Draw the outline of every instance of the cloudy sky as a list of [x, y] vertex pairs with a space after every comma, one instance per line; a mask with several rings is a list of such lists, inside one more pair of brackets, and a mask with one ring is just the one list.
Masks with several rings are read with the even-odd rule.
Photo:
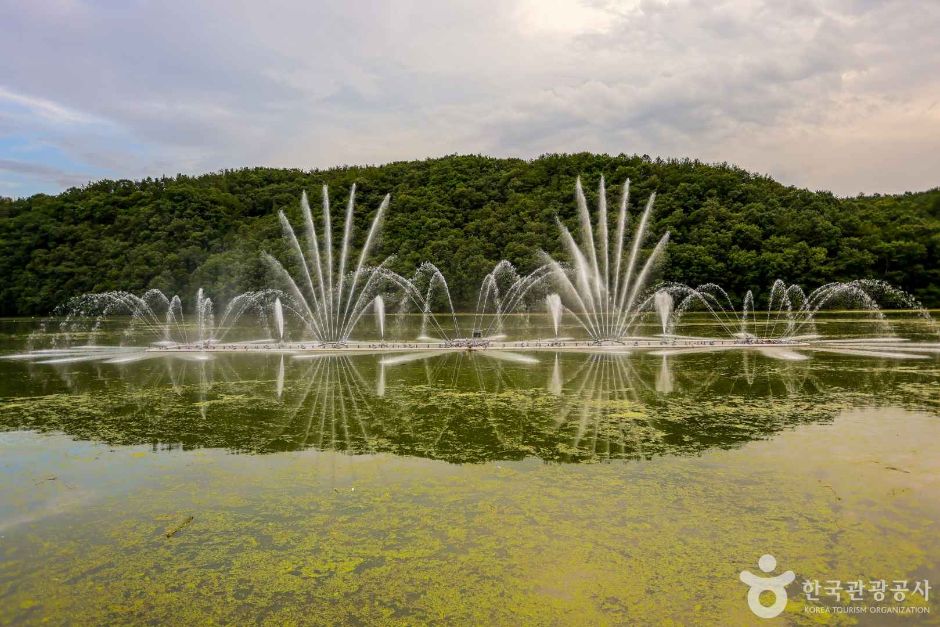
[[814, 1], [552, 0], [444, 1], [268, 0], [261, 2], [174, 0], [0, 0], [0, 195], [15, 196], [57, 191], [98, 178], [135, 178], [260, 165], [307, 168], [465, 153], [531, 157], [547, 152], [595, 151], [725, 161], [774, 176], [785, 183], [848, 194], [928, 189], [940, 184], [940, 2], [933, 0], [852, 0]]

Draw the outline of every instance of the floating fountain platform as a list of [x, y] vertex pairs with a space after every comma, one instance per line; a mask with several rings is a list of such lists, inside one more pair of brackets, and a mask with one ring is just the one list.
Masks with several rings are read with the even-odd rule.
[[290, 353], [347, 354], [401, 352], [440, 352], [499, 350], [567, 352], [593, 352], [604, 351], [680, 349], [684, 351], [761, 348], [779, 348], [810, 347], [811, 343], [789, 340], [758, 340], [693, 338], [631, 337], [618, 340], [560, 340], [546, 339], [524, 340], [493, 340], [481, 338], [463, 338], [439, 341], [385, 342], [354, 341], [330, 343], [314, 342], [249, 342], [221, 343], [215, 342], [180, 344], [159, 343], [147, 348], [147, 352], [164, 353], [182, 352], [241, 353]]

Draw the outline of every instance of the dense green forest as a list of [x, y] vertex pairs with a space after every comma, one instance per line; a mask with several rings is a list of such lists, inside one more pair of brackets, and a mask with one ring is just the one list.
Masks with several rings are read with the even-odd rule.
[[631, 206], [637, 211], [654, 189], [658, 194], [651, 234], [673, 233], [661, 277], [693, 285], [714, 281], [739, 298], [748, 288], [763, 297], [776, 277], [811, 288], [832, 280], [882, 278], [914, 294], [928, 306], [940, 306], [940, 191], [846, 198], [789, 187], [729, 165], [711, 165], [691, 160], [660, 160], [644, 156], [546, 155], [532, 161], [465, 156], [318, 171], [259, 168], [137, 181], [103, 180], [53, 196], [42, 194], [15, 200], [0, 197], [0, 316], [45, 314], [70, 297], [88, 291], [157, 289], [190, 297], [200, 285], [219, 302], [265, 283], [267, 268], [258, 254], [263, 250], [276, 254], [282, 250], [276, 211], [284, 208], [295, 224], [300, 224], [298, 204], [301, 190], [308, 189], [316, 208], [320, 185], [328, 183], [334, 207], [343, 207], [351, 183], [358, 183], [356, 227], [361, 239], [384, 193], [391, 193], [392, 201], [376, 258], [395, 253], [394, 269], [410, 273], [421, 261], [432, 261], [445, 272], [458, 307], [471, 308], [481, 279], [499, 259], [507, 258], [525, 271], [538, 263], [537, 250], [561, 254], [555, 215], [575, 228], [574, 180], [580, 174], [592, 208], [601, 174], [607, 178], [609, 203], [615, 208], [624, 179], [631, 178]]

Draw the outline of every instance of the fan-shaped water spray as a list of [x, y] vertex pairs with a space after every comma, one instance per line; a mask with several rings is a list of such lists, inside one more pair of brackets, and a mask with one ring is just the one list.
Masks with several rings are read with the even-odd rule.
[[[504, 317], [520, 308], [534, 289], [542, 285], [549, 276], [551, 268], [547, 266], [540, 266], [527, 275], [520, 275], [512, 264], [506, 260], [501, 260], [483, 279], [478, 295], [474, 319], [474, 331], [483, 337], [493, 337], [502, 332]], [[488, 317], [489, 322], [485, 323]]]
[[681, 298], [673, 317], [673, 326], [678, 325], [686, 312], [701, 309], [710, 313], [730, 337], [746, 340], [772, 340], [779, 341], [815, 339], [819, 337], [815, 322], [817, 314], [824, 309], [835, 307], [864, 312], [870, 319], [875, 336], [892, 334], [891, 328], [882, 311], [883, 305], [891, 305], [913, 311], [915, 316], [932, 321], [928, 312], [910, 295], [882, 281], [876, 280], [861, 280], [828, 283], [806, 294], [800, 286], [787, 284], [778, 279], [771, 285], [765, 312], [758, 314], [755, 309], [755, 299], [751, 290], [746, 293], [739, 311], [735, 307], [729, 295], [721, 287], [714, 284], [705, 284], [694, 288], [670, 283], [663, 291], [667, 290]]
[[576, 183], [575, 195], [579, 219], [580, 245], [566, 227], [558, 220], [563, 245], [570, 259], [570, 266], [566, 267], [547, 254], [542, 252], [566, 309], [595, 342], [619, 341], [630, 332], [640, 313], [648, 308], [648, 299], [642, 300], [644, 288], [670, 236], [667, 231], [642, 262], [642, 248], [648, 234], [649, 222], [655, 199], [655, 193], [651, 195], [636, 227], [628, 250], [625, 246], [629, 215], [629, 179], [624, 185], [614, 234], [609, 236], [606, 191], [603, 176], [599, 184], [596, 229], [592, 224], [579, 176]]
[[391, 197], [386, 195], [377, 210], [353, 269], [349, 273], [356, 189], [354, 184], [348, 198], [341, 244], [338, 250], [334, 250], [329, 194], [326, 185], [322, 189], [322, 202], [321, 233], [319, 237], [306, 192], [301, 195], [301, 211], [305, 227], [303, 246], [283, 211], [278, 215], [291, 258], [287, 265], [295, 269], [294, 273], [289, 272], [282, 262], [265, 253], [264, 257], [291, 299], [293, 305], [290, 309], [304, 324], [309, 332], [316, 340], [326, 343], [341, 343], [348, 339], [358, 321], [372, 302], [384, 276], [389, 257], [376, 266], [368, 266], [367, 262]]
[[262, 325], [266, 325], [265, 306], [280, 293], [276, 290], [267, 289], [242, 293], [232, 299], [222, 311], [221, 317], [216, 320], [214, 303], [201, 287], [197, 291], [191, 318], [185, 314], [182, 299], [177, 295], [168, 298], [161, 290], [151, 289], [139, 296], [127, 291], [116, 291], [86, 294], [69, 300], [60, 309], [63, 315], [58, 322], [59, 340], [63, 345], [70, 345], [74, 339], [80, 338], [91, 345], [104, 330], [102, 326], [106, 320], [126, 317], [127, 321], [121, 335], [132, 342], [142, 337], [152, 344], [164, 345], [217, 343], [222, 340], [241, 317], [248, 312], [257, 314]]

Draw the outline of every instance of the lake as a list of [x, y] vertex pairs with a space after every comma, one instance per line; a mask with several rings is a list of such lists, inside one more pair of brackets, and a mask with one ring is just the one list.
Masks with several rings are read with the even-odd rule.
[[[772, 553], [780, 571], [793, 571], [784, 622], [882, 624], [892, 616], [909, 625], [938, 620], [932, 590], [923, 593], [923, 581], [940, 582], [940, 357], [902, 360], [815, 351], [803, 361], [775, 359], [758, 349], [674, 355], [565, 353], [454, 352], [389, 363], [382, 354], [321, 356], [269, 354], [161, 354], [121, 364], [0, 359], [0, 623], [268, 622], [272, 623], [465, 624], [761, 624], [748, 606], [741, 570], [759, 574], [758, 557]], [[39, 334], [36, 320], [0, 320], [0, 351], [7, 356], [56, 338]], [[818, 318], [820, 331], [831, 337], [863, 337], [870, 325], [861, 315], [833, 313]], [[511, 337], [548, 336], [549, 319], [516, 315], [505, 332]], [[925, 321], [899, 317], [896, 329], [907, 338], [937, 340]], [[97, 342], [134, 342], [116, 326], [104, 329]], [[408, 335], [417, 323], [406, 318], [390, 331]], [[862, 600], [852, 599], [849, 582], [862, 581]], [[881, 601], [874, 596], [881, 579], [889, 588]], [[696, 333], [714, 331], [703, 318]], [[830, 608], [866, 607], [865, 614]]]

